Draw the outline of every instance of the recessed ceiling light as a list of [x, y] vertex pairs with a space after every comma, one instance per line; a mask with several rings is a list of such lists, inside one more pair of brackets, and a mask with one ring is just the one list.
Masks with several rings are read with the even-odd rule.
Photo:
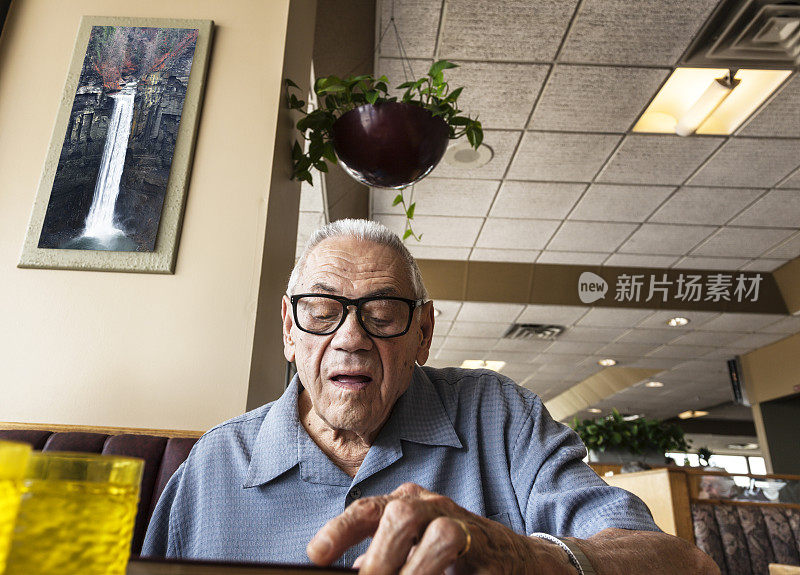
[[659, 381], [648, 381], [645, 385], [646, 387], [653, 388], [660, 388], [664, 387], [664, 383]]
[[695, 134], [729, 135], [763, 103], [783, 82], [791, 74], [791, 70], [764, 70], [738, 69], [731, 78], [732, 71], [724, 68], [677, 68], [657, 94], [633, 129], [634, 132], [666, 133], [676, 133], [683, 136]]
[[678, 414], [678, 418], [683, 419], [687, 419], [705, 416], [708, 415], [708, 411], [698, 410], [688, 410]]
[[753, 450], [759, 449], [759, 445], [756, 443], [731, 443], [726, 446], [730, 449]]
[[440, 316], [442, 312], [438, 308], [434, 307], [434, 312], [433, 310], [434, 316], [435, 317], [436, 317]]
[[674, 327], [678, 327], [686, 325], [691, 321], [687, 318], [683, 317], [673, 317], [666, 322], [668, 326]]
[[467, 168], [472, 169], [480, 167], [488, 163], [493, 158], [493, 150], [485, 144], [481, 144], [477, 150], [473, 149], [469, 143], [470, 142], [462, 141], [450, 145], [444, 155], [445, 162], [452, 166], [464, 169]]
[[626, 415], [622, 416], [622, 419], [626, 421], [634, 421], [639, 419], [643, 417], [641, 414], [628, 414], [630, 415]]
[[503, 361], [479, 360], [464, 360], [461, 365], [462, 368], [473, 369], [489, 369], [494, 371], [498, 371], [502, 369], [507, 363]]
[[587, 411], [591, 413], [598, 414], [602, 412], [602, 410], [597, 408], [588, 408]]
[[607, 367], [613, 366], [617, 364], [617, 361], [611, 358], [604, 358], [602, 359], [601, 359], [597, 362], [600, 366]]

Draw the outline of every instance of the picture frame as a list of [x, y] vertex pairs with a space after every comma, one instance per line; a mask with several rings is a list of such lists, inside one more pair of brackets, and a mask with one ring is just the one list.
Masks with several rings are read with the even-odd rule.
[[[213, 20], [86, 16], [82, 17], [64, 90], [20, 257], [18, 267], [56, 269], [174, 274], [213, 33]], [[103, 204], [106, 232], [111, 228], [113, 235], [90, 235], [90, 214]], [[86, 95], [103, 104], [103, 109], [77, 117]], [[115, 169], [117, 195], [111, 197], [110, 214], [106, 196], [99, 201], [102, 186], [113, 188]], [[126, 207], [125, 218], [133, 227], [121, 225], [120, 204]], [[111, 134], [124, 143], [111, 149]], [[179, 60], [180, 71], [174, 73], [167, 67]], [[136, 182], [146, 182], [148, 190], [136, 190]], [[85, 182], [75, 183], [75, 173], [85, 176]], [[85, 77], [93, 76], [93, 85], [87, 88]], [[155, 120], [155, 97], [161, 108]], [[83, 173], [75, 166], [88, 165]], [[162, 114], [170, 120], [162, 124]], [[116, 50], [112, 57], [103, 54]], [[127, 132], [118, 128], [127, 124]]]

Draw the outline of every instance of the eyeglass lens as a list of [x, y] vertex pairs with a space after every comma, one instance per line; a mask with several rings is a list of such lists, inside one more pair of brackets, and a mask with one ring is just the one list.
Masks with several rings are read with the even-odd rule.
[[[362, 323], [368, 333], [375, 336], [384, 337], [390, 337], [402, 333], [407, 327], [411, 311], [408, 304], [402, 301], [387, 299], [376, 299], [361, 303], [359, 310]], [[323, 297], [301, 297], [297, 302], [297, 323], [303, 329], [318, 334], [326, 334], [335, 330], [341, 321], [344, 311], [344, 305], [339, 301]]]

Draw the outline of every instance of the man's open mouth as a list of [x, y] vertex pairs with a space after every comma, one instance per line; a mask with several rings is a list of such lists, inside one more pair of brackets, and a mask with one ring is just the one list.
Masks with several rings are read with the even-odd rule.
[[362, 389], [367, 386], [372, 382], [372, 378], [365, 374], [353, 373], [338, 373], [340, 374], [335, 374], [329, 379], [336, 385], [348, 389], [359, 390], [357, 389]]

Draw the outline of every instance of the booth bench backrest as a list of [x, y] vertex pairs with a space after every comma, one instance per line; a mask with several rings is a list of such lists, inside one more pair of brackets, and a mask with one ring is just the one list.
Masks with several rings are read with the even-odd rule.
[[164, 488], [172, 475], [186, 458], [198, 438], [169, 437], [133, 434], [120, 434], [116, 435], [81, 431], [55, 432], [45, 430], [23, 429], [0, 430], [0, 440], [18, 441], [28, 443], [36, 450], [49, 451], [71, 451], [136, 457], [145, 460], [137, 514], [132, 543], [132, 554], [139, 555], [151, 514]]

